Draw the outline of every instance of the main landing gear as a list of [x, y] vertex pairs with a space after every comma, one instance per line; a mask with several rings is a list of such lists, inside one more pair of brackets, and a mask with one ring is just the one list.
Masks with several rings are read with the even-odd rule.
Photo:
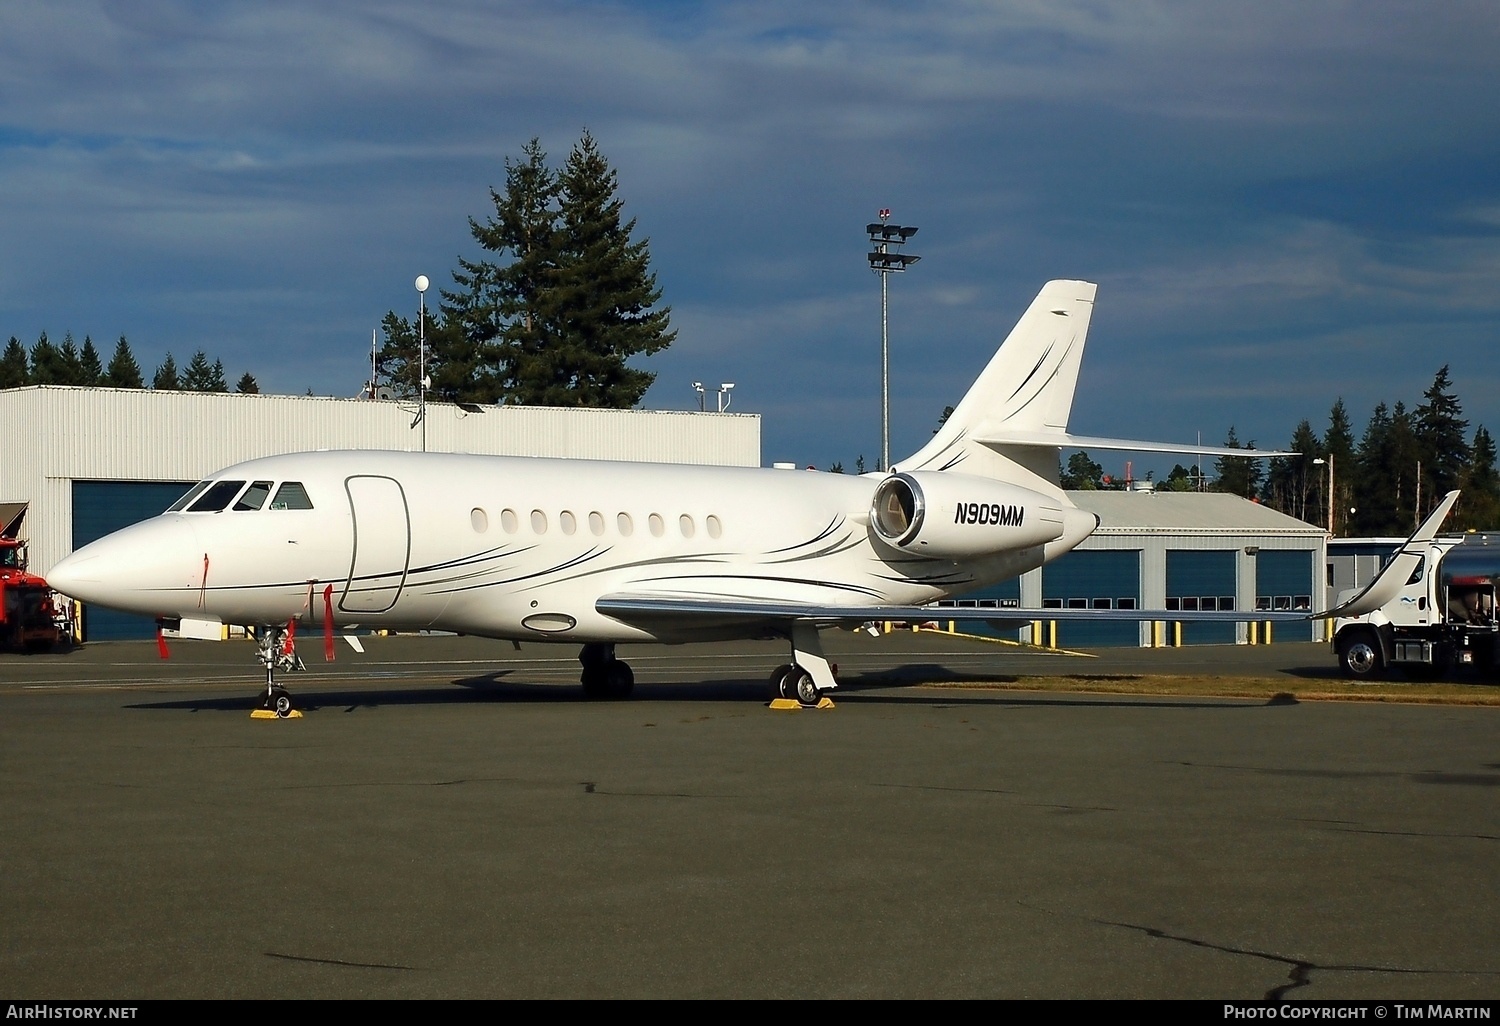
[[633, 671], [628, 664], [616, 658], [614, 644], [591, 643], [583, 645], [578, 658], [582, 666], [581, 679], [585, 697], [589, 699], [624, 699], [629, 697], [633, 689], [634, 681]]
[[823, 655], [817, 629], [812, 623], [795, 622], [790, 630], [794, 662], [780, 666], [772, 672], [770, 679], [771, 699], [774, 707], [783, 702], [788, 706], [793, 702], [804, 708], [832, 706], [826, 693], [837, 687], [831, 666]]
[[295, 709], [289, 692], [275, 681], [275, 671], [293, 672], [306, 669], [295, 651], [292, 631], [289, 626], [273, 625], [262, 625], [257, 635], [257, 655], [266, 671], [266, 686], [260, 706], [251, 713], [253, 718], [301, 718], [301, 712]]

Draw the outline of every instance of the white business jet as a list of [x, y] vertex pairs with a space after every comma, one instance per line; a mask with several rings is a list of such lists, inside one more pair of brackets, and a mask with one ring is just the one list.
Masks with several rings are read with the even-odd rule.
[[[1059, 448], [1074, 447], [1246, 456], [1247, 450], [1075, 436], [1066, 431], [1097, 286], [1080, 280], [1048, 282], [932, 441], [888, 472], [860, 476], [761, 469], [385, 451], [322, 451], [261, 458], [229, 467], [195, 485], [165, 513], [89, 544], [61, 561], [46, 577], [55, 589], [84, 602], [151, 616], [188, 636], [218, 638], [222, 623], [258, 625], [259, 657], [266, 670], [265, 706], [286, 716], [293, 704], [274, 672], [300, 667], [292, 640], [298, 627], [322, 630], [329, 648], [338, 628], [433, 629], [505, 639], [579, 643], [583, 688], [589, 697], [625, 697], [634, 685], [632, 669], [615, 655], [616, 644], [782, 637], [790, 641], [791, 661], [772, 673], [772, 693], [813, 705], [837, 684], [819, 643], [820, 627], [934, 618], [930, 603], [1017, 576], [1071, 551], [1097, 527], [1097, 516], [1074, 507], [1058, 484]], [[963, 610], [963, 618], [1009, 622], [1107, 615], [1149, 620], [1151, 611]], [[1173, 619], [1245, 619], [1245, 613], [1173, 614]]]

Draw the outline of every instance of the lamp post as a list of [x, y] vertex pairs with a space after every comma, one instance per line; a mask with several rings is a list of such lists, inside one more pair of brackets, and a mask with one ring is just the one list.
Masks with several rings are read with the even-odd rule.
[[717, 395], [718, 412], [722, 413], [728, 410], [732, 399], [732, 391], [735, 387], [735, 383], [721, 383]]
[[419, 295], [419, 409], [418, 418], [421, 424], [421, 451], [425, 453], [427, 449], [427, 431], [425, 415], [425, 398], [429, 382], [425, 369], [426, 348], [425, 343], [425, 293], [429, 286], [429, 279], [424, 275], [418, 275], [414, 283]]
[[893, 272], [900, 272], [919, 260], [919, 256], [904, 253], [898, 248], [919, 231], [917, 227], [888, 224], [891, 215], [888, 207], [879, 211], [879, 222], [867, 224], [867, 233], [873, 249], [867, 256], [871, 269], [881, 277], [882, 321], [882, 470], [890, 471], [889, 422], [889, 354], [888, 331], [888, 275]]

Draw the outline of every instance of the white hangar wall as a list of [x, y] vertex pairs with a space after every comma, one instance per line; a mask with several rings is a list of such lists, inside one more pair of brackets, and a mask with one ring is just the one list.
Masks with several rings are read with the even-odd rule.
[[[32, 566], [43, 573], [72, 550], [74, 481], [193, 482], [215, 470], [248, 459], [287, 452], [348, 448], [413, 450], [421, 448], [421, 429], [412, 427], [414, 403], [314, 397], [47, 386], [0, 390], [0, 435], [7, 443], [0, 457], [0, 501], [30, 502], [24, 533], [30, 540]], [[760, 465], [760, 417], [752, 414], [459, 405], [428, 402], [426, 439], [428, 451], [568, 457], [754, 467]]]

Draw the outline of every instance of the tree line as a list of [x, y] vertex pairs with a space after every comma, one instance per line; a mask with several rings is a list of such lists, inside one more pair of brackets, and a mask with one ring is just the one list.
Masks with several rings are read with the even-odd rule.
[[[147, 388], [143, 374], [125, 336], [121, 334], [107, 367], [103, 364], [91, 337], [85, 336], [82, 346], [76, 345], [70, 332], [61, 344], [54, 344], [44, 331], [29, 349], [12, 335], [0, 356], [0, 389], [39, 385], [68, 385], [141, 389]], [[221, 361], [216, 359], [211, 366], [205, 352], [200, 349], [194, 353], [186, 369], [180, 371], [170, 351], [156, 369], [149, 387], [156, 390], [208, 392], [230, 392]], [[245, 394], [259, 394], [259, 387], [254, 377], [246, 371], [233, 390]]]
[[[1331, 476], [1333, 532], [1338, 536], [1399, 536], [1408, 534], [1448, 491], [1458, 487], [1463, 494], [1444, 526], [1448, 530], [1500, 530], [1500, 478], [1494, 437], [1480, 424], [1471, 434], [1453, 389], [1448, 365], [1441, 367], [1420, 403], [1410, 410], [1402, 401], [1378, 403], [1357, 441], [1342, 397], [1334, 402], [1321, 436], [1306, 418], [1297, 425], [1285, 450], [1298, 455], [1269, 459], [1217, 458], [1211, 476], [1178, 463], [1155, 489], [1170, 491], [1208, 490], [1239, 494], [1307, 522], [1328, 525]], [[1123, 482], [1111, 481], [1086, 452], [1076, 452], [1061, 468], [1062, 487], [1076, 489], [1123, 487]], [[1231, 426], [1223, 444], [1230, 448], [1256, 448], [1254, 440], [1242, 445]]]

